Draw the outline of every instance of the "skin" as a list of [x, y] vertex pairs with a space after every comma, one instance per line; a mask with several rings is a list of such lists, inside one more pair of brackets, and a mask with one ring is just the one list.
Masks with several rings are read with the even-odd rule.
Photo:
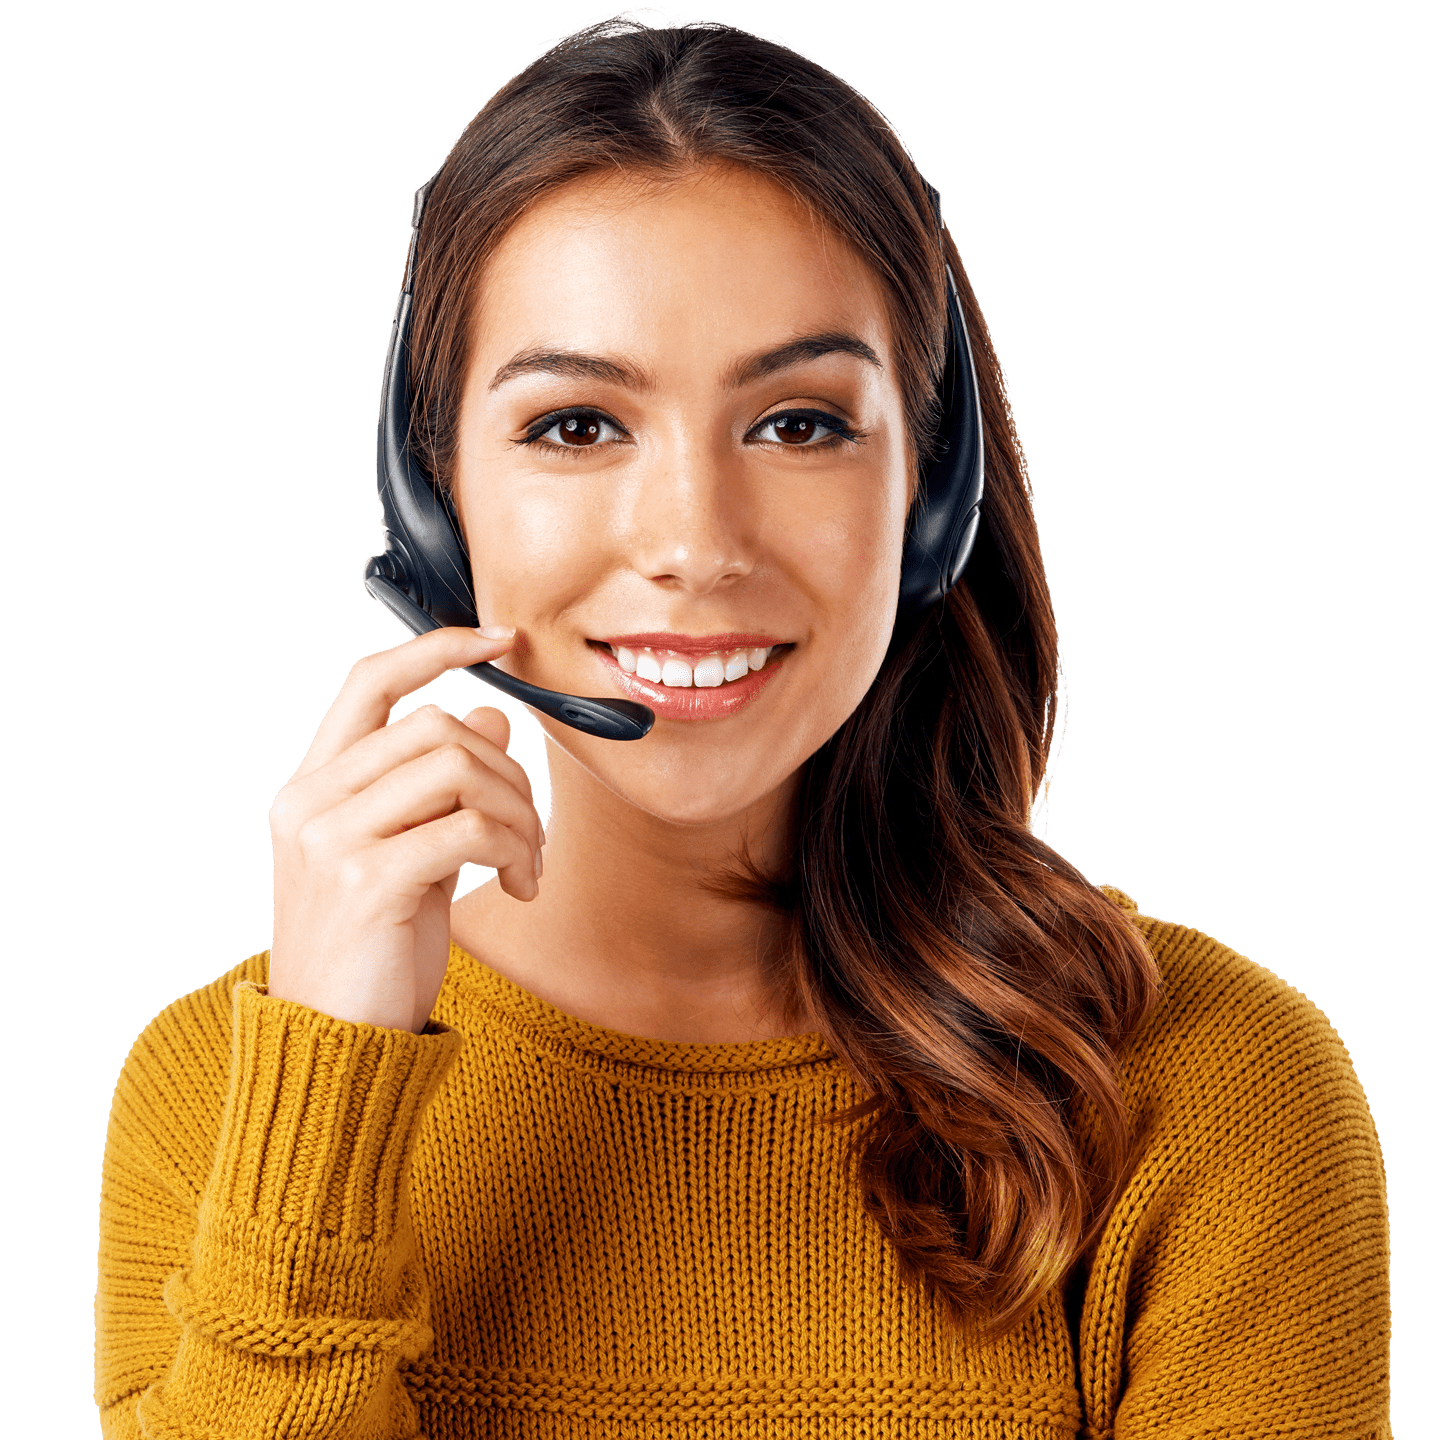
[[[762, 959], [780, 938], [772, 914], [706, 888], [744, 853], [766, 868], [788, 853], [801, 767], [857, 706], [879, 669], [893, 627], [911, 469], [883, 289], [864, 261], [779, 188], [747, 171], [711, 168], [666, 181], [616, 175], [577, 181], [532, 206], [496, 249], [481, 277], [453, 483], [483, 618], [496, 634], [441, 630], [359, 663], [274, 811], [277, 922], [269, 991], [345, 1018], [422, 1029], [444, 976], [448, 938], [567, 1014], [621, 1032], [692, 1043], [745, 1042], [792, 1030], [762, 983]], [[393, 703], [444, 669], [491, 658], [532, 683], [585, 695], [623, 695], [594, 642], [646, 631], [767, 634], [786, 645], [772, 680], [738, 714], [702, 720], [661, 719], [641, 742], [609, 743], [544, 719], [554, 804], [544, 843], [525, 775], [504, 753], [509, 731], [502, 713], [481, 707], [460, 721], [431, 708], [387, 725]], [[463, 861], [498, 867], [498, 879], [450, 905]], [[595, 441], [567, 445], [554, 413], [569, 410]], [[828, 341], [778, 353], [799, 338]]]

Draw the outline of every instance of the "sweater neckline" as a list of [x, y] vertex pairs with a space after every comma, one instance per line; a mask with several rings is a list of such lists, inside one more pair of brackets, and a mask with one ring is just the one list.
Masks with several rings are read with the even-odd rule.
[[749, 1042], [699, 1044], [660, 1040], [603, 1028], [568, 1014], [522, 988], [452, 941], [451, 962], [476, 1000], [516, 1030], [551, 1049], [572, 1051], [648, 1069], [687, 1073], [695, 1076], [760, 1074], [826, 1062], [840, 1062], [818, 1031]]

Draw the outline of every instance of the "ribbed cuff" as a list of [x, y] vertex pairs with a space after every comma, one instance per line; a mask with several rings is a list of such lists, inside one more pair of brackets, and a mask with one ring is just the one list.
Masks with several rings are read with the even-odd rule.
[[[300, 1004], [270, 997], [252, 981], [235, 986], [231, 1082], [213, 1167], [199, 1215], [193, 1271], [176, 1282], [205, 1296], [202, 1309], [253, 1314], [255, 1303], [269, 1316], [340, 1316], [405, 1325], [420, 1318], [411, 1258], [407, 1188], [411, 1153], [425, 1111], [464, 1042], [460, 1033], [432, 1023], [423, 1035], [337, 1020]], [[393, 1345], [399, 1337], [356, 1337], [349, 1343]], [[176, 1294], [171, 1301], [188, 1310], [197, 1301]]]

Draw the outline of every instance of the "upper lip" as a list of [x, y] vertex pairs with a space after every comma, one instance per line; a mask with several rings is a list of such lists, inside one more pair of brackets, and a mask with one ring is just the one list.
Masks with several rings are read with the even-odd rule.
[[649, 648], [699, 656], [745, 649], [771, 648], [783, 642], [772, 636], [757, 632], [731, 632], [701, 636], [661, 631], [607, 637], [601, 642], [611, 646], [634, 649]]

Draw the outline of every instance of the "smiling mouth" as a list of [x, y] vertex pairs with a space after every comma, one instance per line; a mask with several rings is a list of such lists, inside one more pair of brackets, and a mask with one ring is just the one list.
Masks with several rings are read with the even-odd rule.
[[745, 678], [749, 674], [763, 669], [772, 656], [794, 647], [782, 645], [717, 650], [705, 655], [683, 654], [662, 647], [613, 645], [599, 641], [600, 646], [612, 656], [621, 670], [642, 680], [672, 688], [718, 688]]

